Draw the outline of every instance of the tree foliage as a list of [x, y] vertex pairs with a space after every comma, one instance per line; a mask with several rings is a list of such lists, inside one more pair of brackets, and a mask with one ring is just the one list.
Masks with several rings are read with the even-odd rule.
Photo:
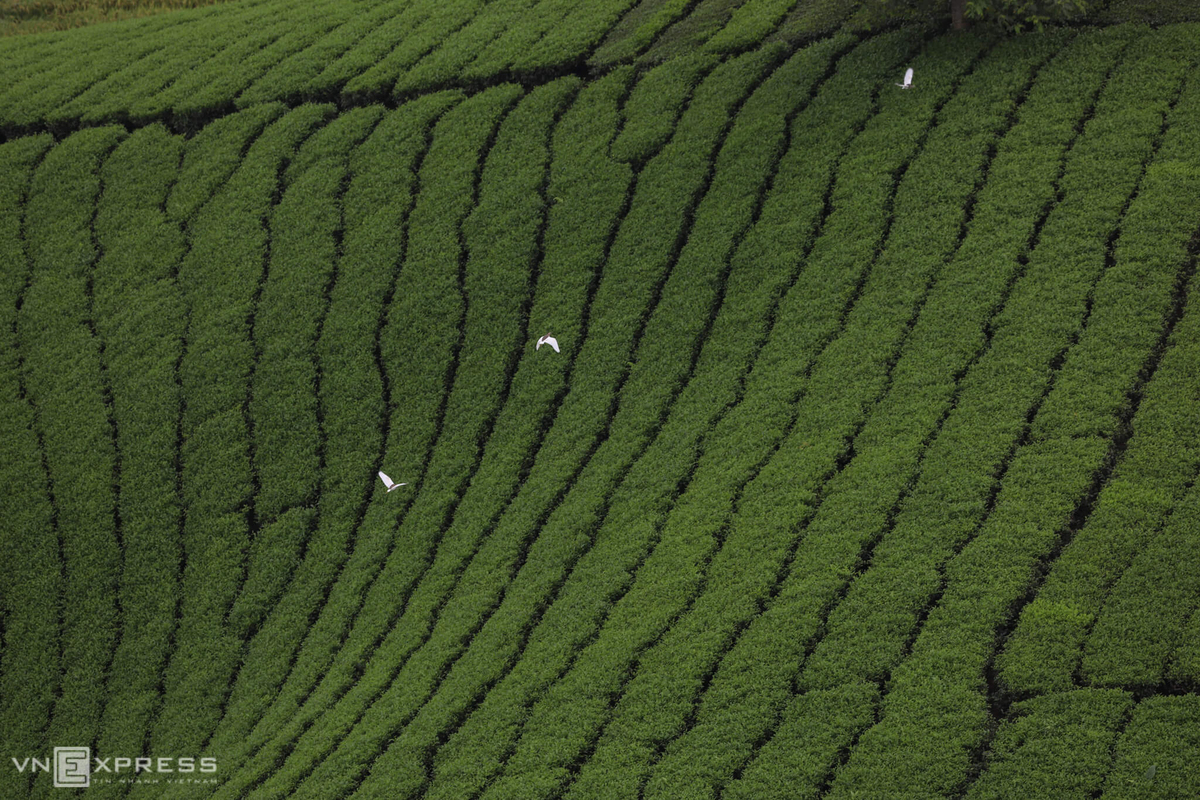
[[1045, 24], [1063, 21], [1087, 12], [1089, 0], [951, 0], [952, 7], [957, 3], [964, 5], [965, 17], [969, 20], [987, 21], [1018, 32], [1027, 29], [1041, 30]]
[[996, 25], [1010, 31], [1042, 30], [1045, 25], [1072, 19], [1084, 14], [1092, 4], [1091, 0], [947, 0], [864, 0], [863, 11], [867, 19], [880, 23], [898, 18], [925, 17], [943, 21], [948, 13], [954, 29], [964, 29], [974, 22]]

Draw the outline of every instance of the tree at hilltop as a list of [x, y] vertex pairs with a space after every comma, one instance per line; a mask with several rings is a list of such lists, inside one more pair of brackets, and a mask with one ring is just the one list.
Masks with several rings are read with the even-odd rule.
[[[1063, 21], [1084, 14], [1092, 0], [948, 0], [951, 29], [964, 31], [973, 21], [992, 23], [1012, 31], [1039, 30], [1046, 24]], [[898, 12], [913, 11], [943, 18], [946, 13], [947, 0], [865, 0], [868, 10], [878, 13], [884, 18], [891, 17]]]

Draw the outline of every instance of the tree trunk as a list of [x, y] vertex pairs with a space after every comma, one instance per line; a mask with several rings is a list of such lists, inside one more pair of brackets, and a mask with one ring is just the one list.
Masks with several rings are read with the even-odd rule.
[[952, 30], [964, 30], [968, 27], [965, 17], [965, 12], [966, 0], [950, 0], [952, 25]]

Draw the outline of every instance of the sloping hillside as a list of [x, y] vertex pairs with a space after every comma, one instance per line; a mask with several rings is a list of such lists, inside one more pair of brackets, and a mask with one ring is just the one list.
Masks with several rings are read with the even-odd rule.
[[90, 747], [91, 797], [256, 798], [1183, 798], [1200, 796], [1200, 224], [1200, 23], [1075, 26], [1015, 37], [898, 23], [867, 31], [840, 2], [785, 0], [245, 1], [0, 43], [0, 418], [0, 796], [56, 797], [54, 747]]

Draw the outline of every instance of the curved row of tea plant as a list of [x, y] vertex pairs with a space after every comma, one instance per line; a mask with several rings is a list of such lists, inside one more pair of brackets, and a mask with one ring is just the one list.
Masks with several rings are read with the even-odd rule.
[[[0, 529], [3, 536], [0, 594], [4, 604], [4, 646], [0, 658], [0, 741], [14, 753], [35, 748], [48, 725], [59, 678], [58, 647], [62, 585], [53, 501], [41, 438], [35, 426], [37, 411], [25, 394], [22, 357], [18, 347], [16, 323], [22, 304], [21, 297], [30, 278], [29, 250], [23, 234], [24, 211], [35, 171], [54, 142], [46, 134], [0, 145], [0, 315], [1, 357], [0, 391], [0, 473], [7, 489], [0, 500], [5, 523]], [[28, 777], [6, 771], [0, 778], [4, 792], [19, 795], [28, 792]]]
[[50, 574], [62, 580], [62, 592], [56, 603], [60, 620], [49, 632], [57, 635], [58, 679], [47, 734], [57, 740], [90, 741], [99, 733], [104, 693], [97, 677], [107, 674], [116, 645], [119, 614], [117, 599], [124, 529], [118, 516], [116, 496], [122, 473], [112, 410], [112, 379], [107, 372], [106, 327], [97, 325], [93, 267], [99, 255], [94, 225], [100, 185], [100, 166], [125, 135], [124, 129], [105, 127], [76, 134], [48, 152], [34, 174], [25, 211], [23, 234], [28, 249], [29, 271], [14, 329], [23, 359], [23, 392], [36, 410], [34, 429], [38, 432], [54, 509], [54, 527], [38, 535], [57, 537], [58, 556]]
[[177, 607], [180, 593], [180, 551], [177, 535], [183, 520], [175, 458], [183, 398], [176, 374], [186, 323], [181, 292], [173, 277], [186, 246], [184, 234], [163, 211], [166, 199], [178, 178], [185, 143], [157, 125], [140, 130], [121, 142], [100, 170], [103, 189], [95, 216], [96, 241], [102, 252], [93, 272], [97, 330], [105, 343], [105, 357], [112, 386], [113, 419], [121, 462], [118, 501], [123, 562], [119, 588], [120, 634], [108, 677], [98, 748], [119, 752], [140, 751], [158, 702], [162, 671], [170, 656], [175, 615], [162, 612]]

